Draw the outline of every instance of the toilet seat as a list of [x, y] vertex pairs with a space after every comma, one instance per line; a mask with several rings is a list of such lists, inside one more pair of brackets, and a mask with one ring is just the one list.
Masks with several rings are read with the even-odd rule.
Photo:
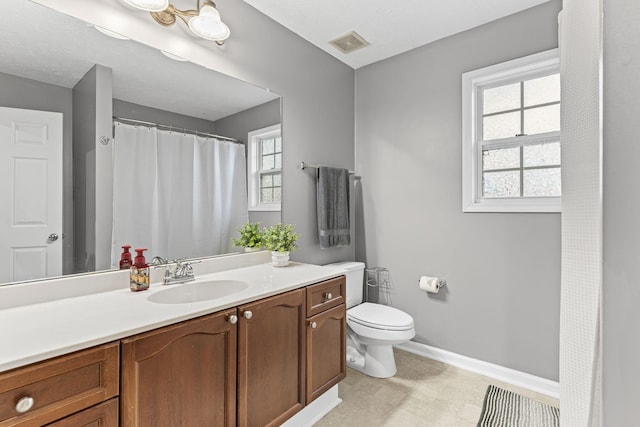
[[354, 323], [370, 328], [391, 331], [406, 331], [414, 327], [414, 322], [412, 317], [406, 313], [393, 307], [378, 304], [368, 303], [363, 303], [347, 310], [347, 320]]

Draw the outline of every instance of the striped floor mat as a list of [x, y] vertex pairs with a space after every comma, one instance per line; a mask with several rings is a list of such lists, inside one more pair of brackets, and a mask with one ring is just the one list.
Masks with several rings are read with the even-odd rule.
[[535, 401], [526, 397], [517, 394], [492, 385], [490, 385], [487, 390], [481, 415], [478, 423], [478, 427], [559, 427], [559, 409], [555, 407]]

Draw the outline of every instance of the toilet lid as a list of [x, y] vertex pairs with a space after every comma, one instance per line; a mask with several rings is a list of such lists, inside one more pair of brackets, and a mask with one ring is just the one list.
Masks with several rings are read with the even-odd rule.
[[392, 307], [379, 304], [367, 303], [363, 303], [354, 307], [350, 308], [347, 312], [348, 319], [355, 322], [368, 327], [380, 329], [395, 330], [403, 330], [408, 329], [414, 326], [413, 318], [405, 312]]

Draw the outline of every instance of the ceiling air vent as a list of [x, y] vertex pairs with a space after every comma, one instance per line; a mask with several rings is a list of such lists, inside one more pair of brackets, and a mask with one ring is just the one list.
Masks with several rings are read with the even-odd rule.
[[358, 49], [365, 47], [369, 44], [365, 39], [354, 31], [330, 41], [329, 43], [337, 49], [344, 54], [350, 53]]

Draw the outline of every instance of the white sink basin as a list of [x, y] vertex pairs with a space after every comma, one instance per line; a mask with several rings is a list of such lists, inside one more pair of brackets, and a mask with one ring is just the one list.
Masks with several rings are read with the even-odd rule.
[[155, 303], [168, 304], [181, 304], [197, 302], [225, 297], [243, 291], [250, 286], [246, 283], [241, 281], [229, 280], [212, 280], [208, 281], [169, 285], [171, 287], [156, 293], [149, 296], [148, 300]]

